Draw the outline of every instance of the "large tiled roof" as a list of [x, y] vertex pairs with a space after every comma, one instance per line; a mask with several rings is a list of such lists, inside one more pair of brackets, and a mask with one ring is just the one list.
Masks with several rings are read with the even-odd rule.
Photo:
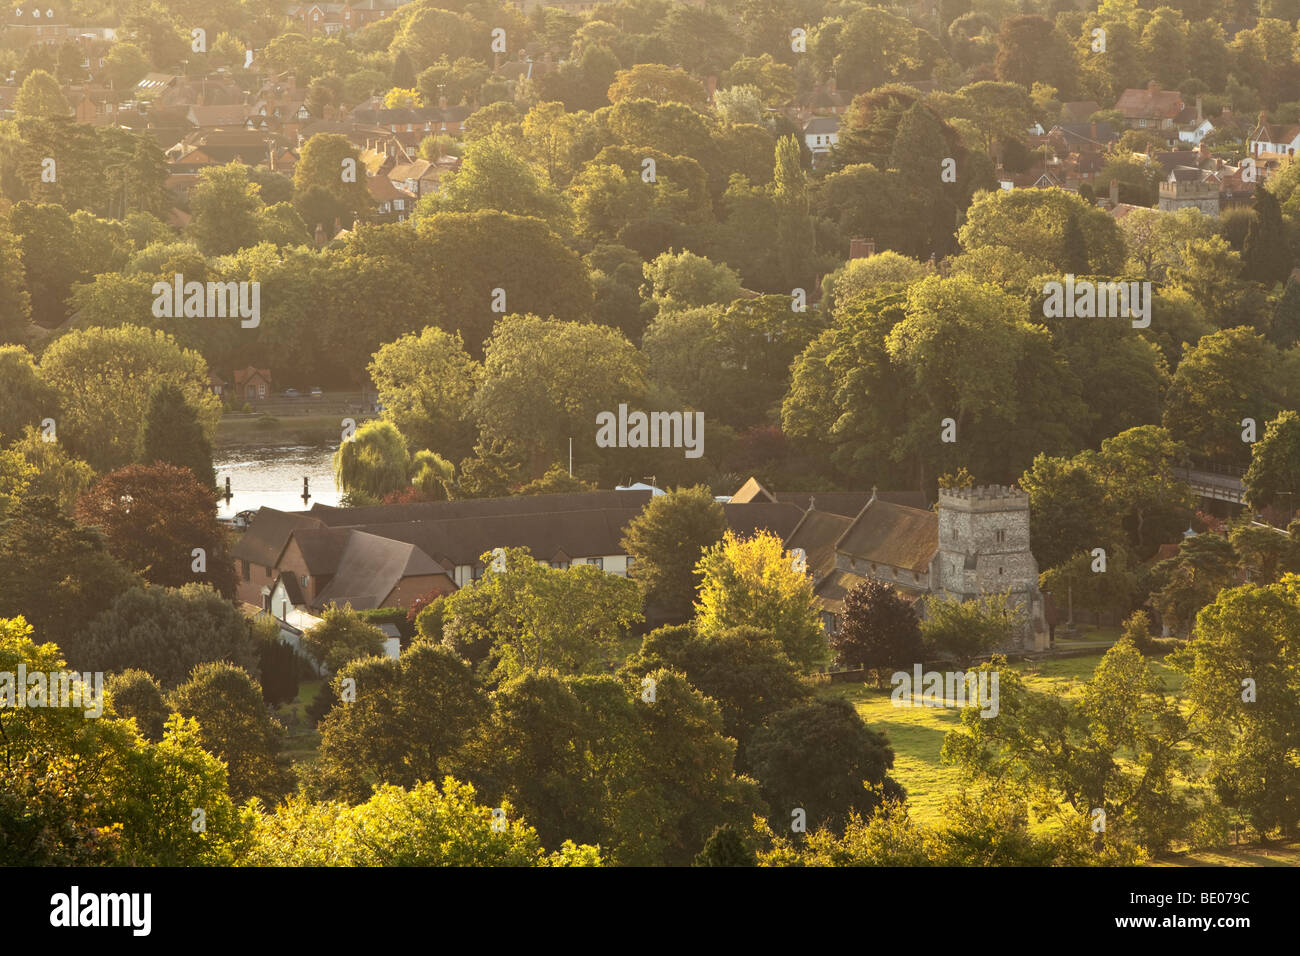
[[419, 548], [409, 543], [352, 529], [333, 578], [316, 599], [317, 606], [350, 604], [355, 609], [378, 608], [405, 577], [445, 574], [444, 569]]
[[601, 490], [600, 491], [444, 501], [348, 508], [315, 504], [309, 514], [328, 526], [353, 526], [437, 519], [448, 519], [495, 515], [578, 511], [590, 508], [634, 508], [638, 510], [650, 500], [650, 492]]
[[878, 499], [865, 507], [836, 545], [837, 549], [859, 559], [925, 573], [938, 547], [938, 517], [935, 513], [884, 502]]

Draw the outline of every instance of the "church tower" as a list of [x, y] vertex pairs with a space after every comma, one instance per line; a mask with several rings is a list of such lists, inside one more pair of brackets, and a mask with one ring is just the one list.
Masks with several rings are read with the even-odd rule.
[[1045, 632], [1043, 599], [1038, 587], [1038, 565], [1030, 549], [1029, 500], [1027, 493], [1013, 486], [994, 485], [939, 490], [937, 574], [933, 591], [955, 600], [965, 600], [989, 593], [1009, 592], [1014, 602], [1025, 610], [1029, 631], [1022, 636], [1022, 643], [1036, 647], [1035, 634]]

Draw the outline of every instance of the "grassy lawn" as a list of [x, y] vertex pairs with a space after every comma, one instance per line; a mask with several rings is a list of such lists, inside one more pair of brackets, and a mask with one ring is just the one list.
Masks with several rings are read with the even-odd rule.
[[[910, 812], [918, 822], [928, 825], [942, 824], [944, 800], [960, 787], [961, 775], [957, 768], [941, 763], [940, 753], [945, 735], [958, 726], [958, 708], [894, 707], [890, 688], [880, 689], [863, 684], [845, 683], [824, 686], [819, 693], [848, 699], [871, 728], [887, 736], [895, 752], [895, 765], [890, 775], [907, 789]], [[1079, 693], [1079, 685], [1091, 676], [1102, 656], [1098, 654], [1016, 664], [1030, 690], [1073, 698]], [[1181, 684], [1182, 676], [1154, 659], [1150, 664], [1164, 677], [1168, 690], [1175, 690]]]
[[300, 683], [298, 697], [276, 708], [276, 716], [286, 728], [287, 734], [282, 752], [283, 756], [291, 762], [314, 758], [320, 743], [320, 735], [310, 723], [305, 711], [320, 692], [325, 682], [321, 680]]

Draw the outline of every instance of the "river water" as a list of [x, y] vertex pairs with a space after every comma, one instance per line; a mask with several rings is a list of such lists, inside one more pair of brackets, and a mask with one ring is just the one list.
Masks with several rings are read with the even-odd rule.
[[[223, 497], [218, 500], [218, 517], [232, 517], [242, 510], [253, 510], [265, 506], [287, 511], [303, 510], [315, 504], [337, 505], [341, 494], [334, 484], [332, 458], [336, 446], [289, 445], [281, 446], [251, 445], [247, 446], [223, 446], [214, 450], [214, 463], [219, 487], [224, 495], [226, 479], [230, 479], [232, 496], [229, 502]], [[305, 505], [302, 499], [304, 476], [309, 480], [310, 499]]]

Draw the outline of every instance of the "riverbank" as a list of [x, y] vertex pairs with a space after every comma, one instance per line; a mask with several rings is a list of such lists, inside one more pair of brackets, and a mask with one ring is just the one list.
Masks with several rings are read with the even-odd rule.
[[342, 416], [336, 414], [273, 416], [264, 414], [227, 412], [223, 416], [218, 426], [214, 443], [214, 451], [233, 447], [298, 445], [315, 446], [336, 445], [342, 440], [342, 417], [352, 417], [358, 426], [371, 417], [362, 415]]

